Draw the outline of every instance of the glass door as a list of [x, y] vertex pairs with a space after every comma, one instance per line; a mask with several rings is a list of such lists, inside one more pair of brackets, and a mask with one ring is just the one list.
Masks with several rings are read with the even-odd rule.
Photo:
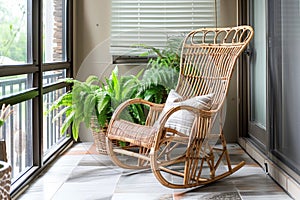
[[299, 0], [274, 0], [269, 2], [269, 9], [274, 11], [269, 13], [269, 53], [270, 57], [268, 74], [270, 75], [268, 79], [270, 90], [267, 96], [270, 96], [269, 106], [271, 111], [270, 116], [270, 132], [272, 133], [270, 149], [273, 156], [274, 155], [286, 164], [300, 176], [300, 144], [299, 146], [300, 136], [299, 132], [300, 128], [300, 88], [300, 69], [299, 65], [300, 61], [300, 4]]
[[278, 160], [297, 174], [300, 175], [300, 144], [299, 146], [300, 136], [299, 132], [300, 128], [300, 88], [300, 69], [299, 65], [300, 61], [300, 0], [249, 0], [249, 21], [255, 32], [250, 48], [249, 64], [247, 73], [248, 83], [248, 96], [247, 100], [248, 110], [248, 137], [269, 157], [274, 161]]
[[266, 30], [266, 0], [250, 0], [249, 4], [250, 14], [250, 23], [253, 28], [255, 32], [254, 37], [250, 46], [250, 52], [248, 73], [249, 77], [248, 76], [249, 81], [248, 98], [249, 106], [248, 111], [248, 130], [249, 136], [255, 143], [260, 148], [265, 151], [267, 146], [266, 121], [266, 96], [267, 92], [266, 79], [267, 53]]

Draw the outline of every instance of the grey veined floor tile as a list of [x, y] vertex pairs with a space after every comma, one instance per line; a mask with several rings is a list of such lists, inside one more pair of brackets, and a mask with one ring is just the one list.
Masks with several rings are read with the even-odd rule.
[[[188, 189], [170, 189], [160, 184], [150, 170], [129, 170], [120, 168], [114, 165], [108, 156], [97, 153], [92, 143], [78, 143], [71, 148], [45, 170], [38, 177], [35, 181], [31, 183], [28, 189], [16, 199], [27, 200], [66, 200], [70, 199], [75, 200], [124, 200], [128, 199], [133, 200], [180, 200], [192, 200], [196, 199], [211, 200], [233, 199], [240, 200], [259, 200], [278, 199], [287, 200], [291, 199], [256, 163], [236, 144], [228, 144], [228, 148], [231, 156], [233, 165], [243, 160], [246, 161], [246, 165], [235, 173], [223, 179], [211, 184], [200, 187]], [[225, 166], [221, 166], [220, 171], [226, 169]]]

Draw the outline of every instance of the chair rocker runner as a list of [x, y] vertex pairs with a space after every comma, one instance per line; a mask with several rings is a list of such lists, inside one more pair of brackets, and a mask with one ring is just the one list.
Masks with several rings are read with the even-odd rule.
[[[157, 180], [165, 186], [172, 188], [188, 188], [210, 183], [223, 178], [233, 173], [242, 167], [246, 163], [242, 162], [234, 166], [231, 163], [222, 129], [222, 123], [217, 122], [216, 116], [222, 112], [230, 81], [236, 61], [239, 56], [253, 37], [253, 29], [249, 26], [239, 26], [226, 28], [208, 28], [191, 31], [185, 38], [182, 45], [180, 68], [180, 74], [176, 89], [171, 91], [165, 104], [156, 104], [140, 99], [130, 99], [119, 106], [114, 113], [109, 125], [106, 138], [108, 154], [116, 165], [129, 169], [144, 169], [151, 168]], [[127, 109], [131, 104], [143, 104], [149, 108], [145, 125], [140, 125], [125, 120], [120, 117], [123, 110]], [[210, 144], [210, 136], [216, 136], [211, 133], [215, 123], [219, 124], [219, 130], [217, 135], [221, 142], [221, 145]], [[115, 145], [113, 139], [130, 143], [125, 149]]]

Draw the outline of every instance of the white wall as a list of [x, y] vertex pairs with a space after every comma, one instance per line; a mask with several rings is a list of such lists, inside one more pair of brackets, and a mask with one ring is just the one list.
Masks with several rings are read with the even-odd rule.
[[[75, 78], [79, 80], [83, 81], [90, 75], [95, 75], [101, 77], [104, 72], [110, 70], [106, 68], [111, 64], [111, 57], [109, 54], [110, 21], [110, 0], [76, 0], [75, 3], [75, 13], [74, 11], [75, 19], [75, 38], [74, 36], [75, 43], [74, 64]], [[93, 141], [92, 135], [89, 129], [88, 130], [83, 124], [80, 128], [79, 136], [81, 141]]]
[[[74, 41], [74, 68], [76, 75], [76, 79], [83, 81], [90, 75], [96, 75], [102, 78], [109, 75], [114, 66], [110, 65], [112, 61], [109, 52], [110, 26], [110, 15], [111, 0], [78, 0], [74, 2], [75, 6], [74, 15], [75, 19], [74, 28], [75, 32]], [[227, 101], [227, 113], [226, 122], [224, 126], [224, 131], [228, 141], [237, 141], [237, 77], [235, 71], [231, 84]], [[236, 0], [229, 0], [223, 1], [221, 0], [220, 17], [219, 26], [234, 26], [236, 23]], [[83, 125], [80, 130], [80, 139], [83, 141], [93, 141], [91, 133]], [[124, 65], [119, 67], [121, 73], [136, 73], [142, 66], [138, 66]]]
[[[227, 142], [236, 142], [238, 137], [238, 112], [237, 114], [238, 108], [238, 93], [237, 72], [237, 68], [236, 68], [233, 73], [228, 93], [227, 102], [226, 120], [224, 126], [224, 132]], [[220, 9], [220, 26], [236, 26], [237, 24], [237, 9], [236, 0], [221, 0]]]

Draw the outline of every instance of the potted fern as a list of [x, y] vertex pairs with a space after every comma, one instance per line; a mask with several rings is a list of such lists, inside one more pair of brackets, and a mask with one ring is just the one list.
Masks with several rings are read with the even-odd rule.
[[[71, 92], [69, 91], [56, 100], [51, 106], [47, 113], [57, 110], [60, 111], [54, 116], [53, 121], [57, 120], [63, 117], [64, 120], [60, 129], [60, 133], [63, 134], [67, 131], [70, 126], [72, 129], [72, 135], [74, 140], [77, 141], [79, 138], [79, 128], [82, 122], [88, 127], [90, 127], [90, 122], [92, 121], [93, 126], [99, 122], [103, 127], [104, 123], [100, 123], [106, 118], [106, 113], [103, 112], [99, 120], [93, 116], [96, 114], [96, 101], [104, 103], [102, 110], [104, 111], [107, 104], [108, 104], [108, 100], [102, 90], [100, 86], [100, 80], [95, 76], [89, 76], [84, 82], [72, 79], [66, 79], [65, 82], [73, 84]], [[98, 133], [101, 129], [99, 127]], [[96, 138], [95, 141], [99, 141]]]
[[[118, 71], [118, 66], [112, 72], [110, 77], [105, 79], [105, 83], [101, 82], [98, 77], [91, 75], [84, 82], [72, 79], [67, 79], [66, 82], [73, 83], [72, 90], [62, 96], [53, 103], [48, 112], [58, 109], [61, 111], [55, 116], [53, 120], [57, 120], [61, 116], [65, 115], [65, 119], [61, 128], [61, 133], [65, 133], [69, 127], [72, 127], [72, 135], [75, 140], [78, 140], [80, 123], [84, 123], [86, 127], [91, 129], [99, 153], [106, 153], [105, 137], [106, 129], [113, 112], [120, 103], [135, 96], [139, 87], [139, 82], [138, 78], [142, 72], [141, 72], [136, 76], [132, 75], [128, 76], [119, 76]], [[145, 121], [142, 110], [138, 105], [123, 113], [123, 118], [130, 119], [133, 121]]]
[[[86, 85], [81, 82], [75, 81], [72, 92], [73, 94], [73, 103], [76, 107], [75, 118], [80, 120], [84, 122], [87, 128], [91, 128], [98, 152], [106, 154], [106, 148], [105, 139], [106, 129], [109, 122], [111, 118], [113, 111], [123, 102], [128, 99], [133, 98], [137, 91], [139, 84], [138, 78], [140, 74], [136, 76], [132, 75], [128, 76], [119, 76], [118, 71], [118, 67], [115, 67], [111, 74], [110, 78], [105, 78], [105, 83], [102, 83], [97, 77], [93, 76], [89, 77], [90, 82], [99, 83], [96, 85]], [[126, 112], [122, 113], [124, 118], [134, 121], [144, 120], [142, 111], [136, 107], [131, 109]]]

